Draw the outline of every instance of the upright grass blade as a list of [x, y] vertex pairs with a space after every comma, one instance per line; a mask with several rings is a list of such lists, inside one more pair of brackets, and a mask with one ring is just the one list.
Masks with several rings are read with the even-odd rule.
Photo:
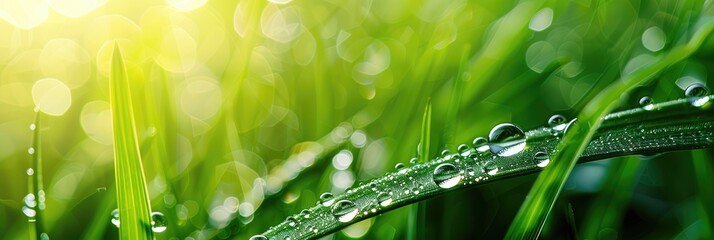
[[42, 111], [36, 111], [36, 115], [34, 123], [30, 127], [33, 133], [32, 147], [27, 151], [32, 155], [33, 166], [32, 170], [27, 173], [33, 176], [30, 178], [32, 179], [31, 194], [33, 194], [35, 203], [34, 210], [34, 229], [35, 239], [47, 239], [48, 236], [44, 228], [45, 191], [44, 193], [43, 181], [42, 154], [41, 145], [40, 122]]
[[627, 93], [635, 87], [645, 84], [656, 75], [668, 67], [685, 59], [696, 51], [702, 43], [710, 34], [714, 28], [714, 21], [707, 21], [699, 28], [687, 44], [674, 48], [659, 61], [653, 64], [646, 66], [608, 87], [599, 94], [586, 106], [578, 117], [578, 121], [573, 124], [560, 142], [553, 157], [552, 162], [539, 176], [508, 230], [506, 239], [534, 239], [538, 237], [542, 228], [572, 169], [601, 124], [605, 115], [617, 106], [622, 95]]
[[149, 201], [136, 132], [128, 78], [118, 45], [115, 45], [112, 60], [110, 92], [110, 99], [112, 114], [114, 138], [115, 175], [117, 199], [120, 221], [119, 235], [120, 239], [153, 239], [151, 225]]
[[593, 202], [585, 218], [581, 236], [585, 239], [598, 239], [598, 235], [601, 230], [608, 228], [619, 229], [623, 215], [623, 211], [632, 195], [632, 190], [635, 184], [637, 178], [636, 176], [641, 164], [639, 157], [634, 156], [617, 159], [607, 168], [609, 173], [603, 186], [603, 190], [598, 195]]
[[705, 151], [702, 150], [692, 151], [694, 169], [697, 182], [698, 195], [697, 198], [699, 202], [699, 215], [702, 223], [700, 239], [711, 239], [714, 235], [713, 231], [714, 231], [714, 215], [714, 189], [712, 188], [710, 183], [714, 180], [714, 165], [711, 161], [713, 158]]
[[[426, 203], [422, 202], [411, 206], [410, 209], [408, 227], [408, 234], [407, 239], [413, 240], [416, 239], [425, 239], [426, 213]], [[418, 162], [423, 163], [430, 159], [431, 129], [431, 123], [432, 111], [431, 100], [428, 100], [426, 104], [422, 120], [421, 133], [420, 137]]]

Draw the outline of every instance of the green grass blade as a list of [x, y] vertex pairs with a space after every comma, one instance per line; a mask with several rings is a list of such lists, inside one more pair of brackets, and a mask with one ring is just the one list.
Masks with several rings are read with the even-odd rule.
[[603, 189], [595, 199], [586, 216], [582, 229], [582, 234], [583, 239], [598, 239], [598, 235], [601, 230], [606, 228], [619, 229], [622, 219], [624, 211], [631, 197], [633, 188], [637, 179], [637, 175], [641, 162], [639, 157], [633, 156], [624, 158], [617, 159], [608, 167], [609, 173], [605, 183], [603, 185]]
[[656, 75], [668, 67], [685, 59], [696, 51], [704, 40], [708, 37], [714, 27], [714, 22], [708, 21], [698, 29], [690, 41], [685, 45], [674, 48], [660, 61], [642, 68], [605, 89], [599, 94], [586, 106], [580, 114], [577, 122], [573, 124], [560, 142], [549, 166], [540, 174], [534, 185], [511, 225], [506, 235], [506, 239], [534, 239], [538, 237], [545, 221], [577, 160], [583, 152], [601, 124], [605, 115], [617, 106], [622, 95], [627, 93], [635, 87], [645, 84]]
[[44, 223], [45, 195], [43, 183], [42, 152], [41, 146], [40, 121], [42, 112], [37, 110], [34, 123], [31, 127], [33, 134], [32, 146], [30, 152], [33, 162], [32, 190], [31, 191], [34, 195], [36, 204], [34, 208], [35, 212], [34, 220], [34, 231], [36, 239], [43, 239], [47, 237], [46, 235]]
[[693, 159], [693, 163], [697, 185], [698, 193], [697, 198], [699, 202], [698, 210], [701, 221], [703, 225], [701, 232], [700, 239], [710, 239], [714, 236], [712, 231], [714, 231], [714, 223], [712, 218], [714, 217], [714, 190], [710, 184], [714, 179], [714, 164], [712, 164], [712, 156], [705, 151], [702, 150], [692, 151]]
[[[419, 145], [419, 152], [418, 163], [424, 163], [430, 159], [431, 131], [432, 108], [431, 101], [429, 98], [426, 104], [422, 120], [421, 132]], [[425, 239], [426, 213], [426, 204], [422, 202], [410, 207], [407, 239]]]
[[426, 104], [422, 120], [421, 133], [420, 138], [418, 163], [422, 163], [427, 161], [430, 159], [430, 155], [431, 133], [431, 125], [432, 111], [431, 100], [428, 100]]
[[115, 46], [112, 58], [110, 97], [113, 125], [114, 139], [115, 175], [117, 199], [117, 205], [119, 210], [120, 222], [119, 235], [120, 239], [153, 239], [153, 234], [151, 226], [149, 201], [136, 132], [128, 78], [118, 45]]

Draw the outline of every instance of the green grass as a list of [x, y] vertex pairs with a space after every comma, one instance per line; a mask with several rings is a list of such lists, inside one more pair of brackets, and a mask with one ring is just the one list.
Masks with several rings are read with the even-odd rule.
[[117, 43], [112, 56], [110, 97], [113, 125], [116, 189], [117, 206], [119, 210], [119, 218], [120, 222], [119, 233], [120, 239], [153, 239], [152, 222], [150, 216], [151, 212], [142, 163], [136, 131], [135, 120], [130, 89], [130, 80], [128, 79], [122, 56]]
[[[0, 182], [6, 183], [0, 196], [0, 238], [33, 239], [39, 234], [22, 212], [23, 198], [30, 192], [37, 194], [35, 177], [42, 177], [47, 207], [42, 213], [41, 229], [54, 239], [126, 239], [128, 227], [117, 228], [110, 222], [112, 209], [127, 211], [125, 195], [144, 200], [133, 214], [142, 219], [120, 221], [148, 238], [151, 210], [166, 214], [168, 228], [153, 239], [246, 239], [265, 232], [292, 216], [305, 225], [325, 209], [305, 215], [301, 210], [314, 208], [321, 194], [326, 192], [368, 207], [375, 192], [351, 192], [373, 181], [394, 176], [401, 186], [393, 189], [394, 202], [344, 223], [329, 225], [313, 224], [311, 236], [327, 234], [330, 239], [502, 239], [508, 231], [516, 235], [540, 231], [540, 238], [606, 236], [628, 239], [653, 238], [708, 238], [711, 234], [711, 196], [705, 188], [710, 179], [711, 148], [695, 152], [688, 149], [707, 147], [706, 134], [712, 105], [699, 112], [683, 99], [684, 89], [693, 82], [713, 87], [714, 41], [701, 31], [714, 13], [711, 3], [703, 1], [586, 1], [434, 1], [366, 1], [362, 0], [282, 1], [182, 1], [201, 5], [189, 10], [173, 1], [111, 0], [93, 10], [91, 0], [81, 6], [68, 6], [68, 1], [32, 2], [19, 9], [0, 3], [0, 46]], [[529, 141], [521, 157], [502, 159], [477, 158], [481, 168], [490, 160], [502, 167], [495, 176], [465, 177], [459, 185], [442, 190], [430, 179], [445, 148], [454, 154], [462, 143], [470, 144], [499, 123], [512, 123], [529, 132]], [[563, 136], [554, 137], [542, 127], [553, 114], [579, 119], [563, 152], [555, 149]], [[34, 141], [26, 126], [36, 118], [32, 108], [36, 105], [53, 110], [42, 114], [42, 164], [35, 164], [26, 153]], [[544, 174], [520, 170], [537, 151], [550, 153], [551, 161]], [[661, 143], [667, 145], [656, 154], [634, 162], [613, 157], [643, 152], [618, 151]], [[108, 112], [119, 104], [133, 109], [133, 116], [123, 116], [123, 129], [113, 129]], [[113, 73], [123, 73], [131, 93], [115, 94]], [[527, 197], [542, 202], [529, 217], [518, 213]], [[662, 109], [648, 114], [636, 103], [647, 95]], [[124, 70], [112, 71], [115, 42], [120, 43]], [[579, 159], [588, 163], [572, 165], [589, 133], [594, 138]], [[548, 195], [528, 195], [532, 188], [563, 188]], [[114, 147], [131, 147], [129, 158], [114, 158]], [[415, 198], [401, 199], [404, 192], [419, 187], [429, 187]], [[47, 77], [58, 81], [43, 81], [57, 88], [34, 90], [34, 83]], [[469, 174], [468, 160], [444, 160]], [[597, 116], [620, 111], [596, 130]], [[693, 138], [658, 135], [664, 131], [680, 133], [683, 127]], [[396, 163], [405, 163], [410, 174], [393, 174]], [[26, 176], [27, 168], [42, 165], [40, 175]], [[64, 15], [82, 9], [89, 11], [81, 17]], [[608, 132], [619, 138], [603, 146]], [[424, 170], [408, 163], [415, 156]], [[26, 29], [29, 20], [39, 21], [33, 29]], [[593, 149], [610, 146], [606, 155]], [[672, 119], [676, 125], [663, 124], [659, 119]], [[638, 142], [622, 134], [647, 138]], [[132, 163], [132, 170], [114, 163]], [[137, 180], [127, 187], [127, 175]], [[125, 140], [123, 144], [114, 143], [114, 136]], [[672, 143], [686, 140], [687, 148]], [[616, 183], [629, 186], [619, 192]], [[637, 125], [626, 116], [637, 116]]]

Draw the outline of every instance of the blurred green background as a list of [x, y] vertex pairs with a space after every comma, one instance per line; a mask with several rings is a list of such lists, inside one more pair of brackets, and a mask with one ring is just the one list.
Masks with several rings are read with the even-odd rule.
[[[663, 52], [688, 40], [700, 19], [714, 16], [711, 1], [565, 1], [317, 0], [224, 1], [190, 0], [142, 1], [76, 0], [0, 1], [0, 239], [30, 239], [32, 224], [21, 210], [29, 188], [27, 169], [33, 167], [28, 151], [35, 106], [45, 115], [39, 127], [43, 140], [44, 180], [46, 195], [45, 224], [52, 239], [115, 239], [118, 231], [110, 221], [115, 202], [111, 122], [109, 107], [109, 67], [113, 43], [119, 43], [131, 78], [133, 101], [152, 210], [163, 212], [168, 220], [168, 230], [155, 236], [160, 239], [248, 238], [315, 204], [321, 192], [342, 193], [352, 185], [390, 172], [396, 163], [407, 163], [416, 153], [423, 110], [429, 98], [433, 104], [432, 153], [470, 142], [500, 122], [512, 122], [526, 129], [542, 126], [553, 113], [572, 118], [598, 91], [638, 68], [658, 61]], [[669, 238], [694, 239], [712, 237], [712, 183], [711, 150], [597, 161], [576, 167], [543, 233], [543, 237], [561, 239], [583, 235], [606, 239]], [[451, 193], [426, 201], [426, 239], [502, 238], [536, 176], [532, 174]], [[710, 83], [714, 44], [707, 44], [694, 57], [668, 68], [652, 86], [644, 86], [622, 100], [632, 108], [643, 95], [660, 102], [684, 96], [681, 90], [692, 83]], [[327, 238], [405, 239], [408, 231], [408, 207], [362, 221]]]

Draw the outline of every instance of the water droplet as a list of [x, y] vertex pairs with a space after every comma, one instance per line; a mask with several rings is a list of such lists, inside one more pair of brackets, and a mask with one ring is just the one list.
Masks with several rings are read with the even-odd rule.
[[29, 129], [33, 131], [36, 129], [36, 124], [33, 123], [29, 125]]
[[415, 156], [414, 158], [412, 158], [409, 160], [410, 164], [414, 165], [415, 164], [416, 164], [418, 160]]
[[516, 154], [520, 152], [525, 148], [526, 144], [525, 137], [525, 133], [520, 128], [515, 125], [508, 123], [503, 123], [496, 126], [490, 131], [489, 136], [489, 147], [492, 153], [499, 156], [511, 156]]
[[286, 220], [286, 221], [290, 227], [295, 227], [297, 223], [297, 221], [293, 216], [289, 216]]
[[324, 206], [328, 206], [332, 205], [333, 202], [334, 204], [334, 196], [332, 193], [326, 192], [319, 196], [320, 202], [320, 204]]
[[548, 120], [548, 125], [551, 127], [556, 127], [556, 126], [564, 124], [567, 120], [564, 116], [556, 114], [556, 115], [551, 116]]
[[28, 168], [26, 171], [26, 174], [30, 176], [33, 175], [34, 175], [34, 170], [32, 168]]
[[28, 148], [28, 152], [31, 156], [32, 155], [35, 153], [35, 149], [33, 147], [29, 147], [31, 148]]
[[433, 181], [440, 187], [446, 189], [452, 188], [461, 182], [464, 178], [461, 173], [457, 167], [451, 164], [447, 163], [443, 163], [435, 168], [433, 175]]
[[152, 226], [152, 231], [159, 233], [163, 232], [167, 229], [166, 219], [163, 213], [159, 212], [153, 212], [152, 214], [151, 212]]
[[695, 83], [688, 86], [685, 91], [685, 96], [688, 97], [703, 97], [707, 95], [708, 94], [708, 90], [706, 86], [700, 83]]
[[443, 156], [449, 155], [450, 153], [451, 152], [447, 149], [444, 149], [440, 154]]
[[118, 209], [114, 209], [111, 213], [111, 223], [118, 228], [119, 228], [120, 224], [119, 211]]
[[643, 96], [639, 101], [640, 106], [644, 107], [642, 108], [649, 111], [654, 109], [654, 107], [653, 100], [648, 96]]
[[398, 163], [395, 165], [395, 169], [398, 170], [399, 170], [405, 167], [406, 166], [402, 163]]
[[472, 143], [473, 144], [475, 149], [480, 152], [485, 152], [489, 150], [488, 144], [487, 146], [488, 141], [486, 138], [482, 137], [478, 137], [474, 139]]
[[300, 214], [306, 219], [309, 219], [310, 217], [311, 212], [307, 209], [303, 209], [305, 210], [302, 210]]
[[498, 172], [499, 168], [497, 164], [492, 161], [489, 161], [484, 164], [484, 169], [488, 175], [494, 175]]
[[469, 148], [466, 144], [462, 144], [460, 145], [459, 145], [457, 149], [458, 151], [458, 152], [462, 153], [467, 151]]
[[249, 240], [267, 240], [269, 239], [262, 235], [256, 235], [252, 236]]
[[547, 166], [548, 165], [550, 161], [549, 156], [547, 153], [543, 152], [537, 152], [534, 156], [533, 160], [537, 166], [542, 168]]
[[348, 200], [341, 200], [337, 202], [336, 202], [332, 208], [332, 212], [333, 216], [337, 218], [338, 221], [343, 222], [348, 222], [355, 218], [358, 213], [358, 210], [356, 205], [352, 202]]
[[389, 206], [393, 201], [392, 196], [392, 194], [388, 192], [382, 192], [377, 195], [377, 200], [380, 206], [385, 207]]
[[47, 233], [41, 233], [40, 236], [40, 240], [48, 240], [50, 239]]

